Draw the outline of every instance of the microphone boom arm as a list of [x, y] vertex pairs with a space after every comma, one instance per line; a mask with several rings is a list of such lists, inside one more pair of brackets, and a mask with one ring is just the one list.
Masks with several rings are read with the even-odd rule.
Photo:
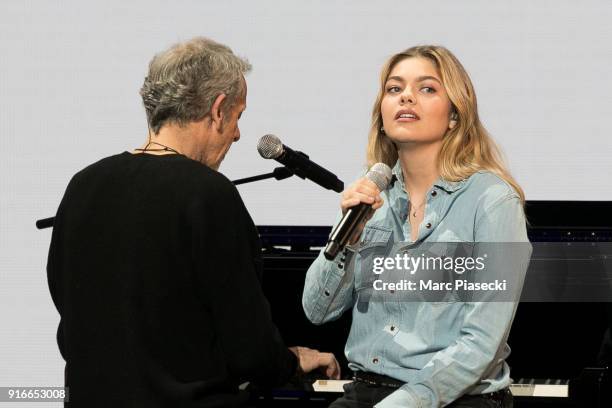
[[240, 179], [236, 180], [232, 180], [233, 184], [238, 185], [252, 182], [270, 178], [274, 178], [277, 180], [282, 180], [290, 177], [295, 174], [291, 170], [284, 166], [278, 167], [274, 169], [272, 173], [268, 173], [250, 177]]

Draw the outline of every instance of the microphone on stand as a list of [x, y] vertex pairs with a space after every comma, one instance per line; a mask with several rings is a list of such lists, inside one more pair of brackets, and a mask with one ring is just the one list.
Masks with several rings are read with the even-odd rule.
[[[349, 208], [331, 234], [328, 240], [324, 253], [325, 258], [329, 260], [335, 259], [338, 253], [345, 247], [349, 240], [354, 234], [356, 230], [366, 217], [371, 210], [371, 205], [365, 203], [361, 203], [353, 207]], [[365, 177], [374, 182], [381, 192], [386, 189], [390, 182], [392, 177], [392, 172], [389, 166], [383, 163], [376, 163], [370, 169]]]
[[288, 147], [282, 144], [279, 138], [270, 134], [262, 136], [258, 143], [257, 149], [261, 156], [266, 159], [273, 159], [281, 163], [298, 176], [304, 179], [308, 179], [325, 188], [338, 192], [342, 192], [344, 188], [344, 184], [337, 176], [310, 160], [308, 155], [298, 151], [295, 151]]

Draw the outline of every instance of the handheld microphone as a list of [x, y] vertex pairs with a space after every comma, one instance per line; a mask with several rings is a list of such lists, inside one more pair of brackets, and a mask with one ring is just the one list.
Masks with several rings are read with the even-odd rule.
[[307, 178], [325, 188], [338, 192], [342, 192], [344, 188], [344, 183], [335, 175], [324, 168], [311, 161], [308, 155], [298, 151], [295, 151], [282, 144], [279, 138], [270, 134], [262, 136], [258, 143], [257, 149], [261, 156], [266, 159], [273, 159], [283, 164], [295, 174], [303, 179]]
[[[337, 255], [346, 245], [355, 232], [358, 227], [363, 221], [371, 210], [371, 205], [365, 203], [361, 203], [356, 206], [349, 208], [331, 234], [324, 252], [325, 258], [329, 260], [335, 259]], [[390, 182], [392, 177], [392, 172], [389, 166], [383, 163], [376, 163], [370, 169], [365, 177], [374, 182], [381, 192], [386, 189]]]

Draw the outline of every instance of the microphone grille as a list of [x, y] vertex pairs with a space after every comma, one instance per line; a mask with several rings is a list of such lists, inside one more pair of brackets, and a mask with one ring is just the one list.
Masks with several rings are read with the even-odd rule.
[[267, 134], [260, 138], [257, 146], [257, 150], [262, 157], [266, 159], [275, 159], [280, 156], [283, 152], [283, 147], [282, 143], [279, 138], [271, 134]]
[[380, 191], [384, 191], [389, 184], [392, 177], [392, 172], [391, 168], [387, 165], [383, 163], [375, 163], [366, 174], [366, 178], [367, 178], [376, 184]]

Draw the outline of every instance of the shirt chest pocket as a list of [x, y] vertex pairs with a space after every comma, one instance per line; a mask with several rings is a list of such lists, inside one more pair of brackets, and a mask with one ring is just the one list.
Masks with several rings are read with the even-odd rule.
[[378, 279], [377, 271], [381, 264], [387, 256], [392, 246], [392, 230], [384, 227], [376, 226], [366, 226], [362, 235], [362, 239], [356, 251], [355, 285], [356, 291], [362, 291], [366, 289], [372, 289], [374, 280]]

